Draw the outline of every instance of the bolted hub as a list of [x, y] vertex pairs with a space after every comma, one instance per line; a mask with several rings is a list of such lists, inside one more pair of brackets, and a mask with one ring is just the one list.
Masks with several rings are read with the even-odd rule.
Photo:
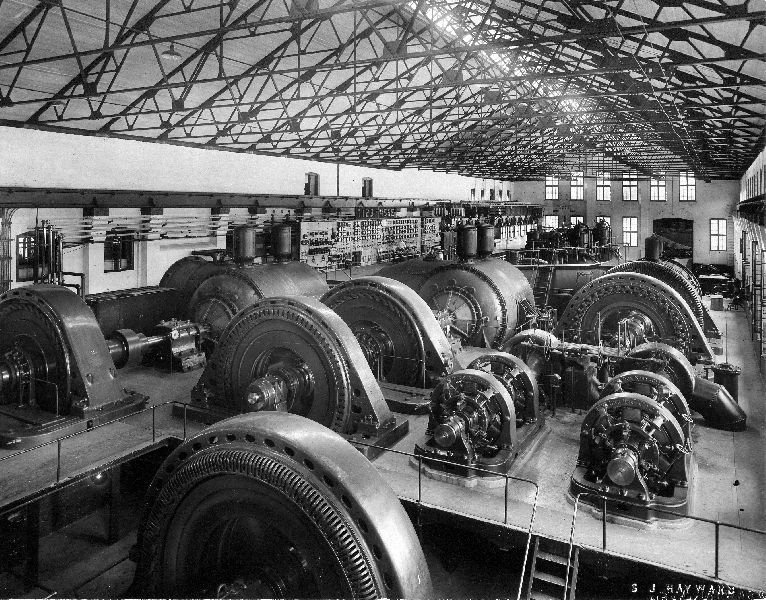
[[638, 460], [635, 453], [630, 448], [622, 447], [615, 450], [612, 457], [607, 466], [607, 474], [612, 482], [620, 486], [628, 486], [633, 482], [638, 472]]
[[433, 434], [435, 442], [442, 448], [450, 448], [460, 439], [461, 435], [465, 429], [464, 421], [456, 415], [452, 415], [447, 421], [436, 426]]
[[23, 386], [28, 385], [33, 378], [33, 367], [29, 356], [18, 347], [14, 347], [13, 349], [3, 355], [0, 359], [0, 404], [13, 402], [19, 398], [12, 392]]
[[265, 375], [252, 381], [247, 389], [246, 396], [248, 407], [253, 412], [262, 410], [279, 411], [289, 411], [296, 400], [308, 397], [314, 392], [314, 379], [309, 367], [304, 363], [297, 365], [280, 363], [271, 367]]
[[654, 337], [655, 333], [654, 324], [648, 316], [635, 310], [630, 312], [628, 316], [619, 321], [619, 325], [618, 329], [621, 334], [619, 342], [622, 345], [632, 348], [648, 341]]

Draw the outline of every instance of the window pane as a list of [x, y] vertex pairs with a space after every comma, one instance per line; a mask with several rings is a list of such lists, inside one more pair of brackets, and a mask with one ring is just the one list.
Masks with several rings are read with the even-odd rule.
[[558, 189], [558, 177], [552, 176], [546, 176], [545, 185], [545, 200], [555, 200], [559, 198]]
[[584, 196], [584, 172], [573, 172], [572, 174], [570, 190], [571, 190], [571, 199], [576, 200], [582, 200]]

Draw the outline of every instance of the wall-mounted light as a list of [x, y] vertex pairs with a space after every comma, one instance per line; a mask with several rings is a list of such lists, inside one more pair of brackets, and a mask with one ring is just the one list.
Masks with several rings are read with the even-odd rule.
[[160, 57], [167, 60], [176, 61], [180, 60], [182, 58], [181, 54], [176, 51], [174, 47], [174, 43], [171, 41], [169, 48], [161, 52]]

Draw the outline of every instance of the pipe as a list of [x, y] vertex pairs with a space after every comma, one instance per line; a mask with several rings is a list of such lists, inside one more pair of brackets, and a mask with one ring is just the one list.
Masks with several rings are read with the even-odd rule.
[[711, 427], [727, 431], [744, 431], [747, 427], [747, 416], [740, 406], [736, 403], [727, 389], [719, 384], [712, 382], [698, 375], [695, 379], [695, 387], [689, 403], [690, 408], [701, 414]]

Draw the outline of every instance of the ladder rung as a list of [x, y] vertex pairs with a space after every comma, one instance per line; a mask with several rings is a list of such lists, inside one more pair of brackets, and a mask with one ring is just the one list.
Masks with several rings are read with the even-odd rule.
[[563, 577], [556, 576], [546, 572], [536, 571], [534, 577], [536, 579], [544, 581], [561, 587], [565, 587], [565, 581]]
[[550, 562], [557, 563], [563, 565], [567, 565], [568, 559], [565, 557], [554, 554], [540, 550], [538, 553], [538, 558], [541, 558]]
[[562, 600], [562, 598], [544, 592], [536, 591], [536, 590], [531, 593], [530, 600]]

